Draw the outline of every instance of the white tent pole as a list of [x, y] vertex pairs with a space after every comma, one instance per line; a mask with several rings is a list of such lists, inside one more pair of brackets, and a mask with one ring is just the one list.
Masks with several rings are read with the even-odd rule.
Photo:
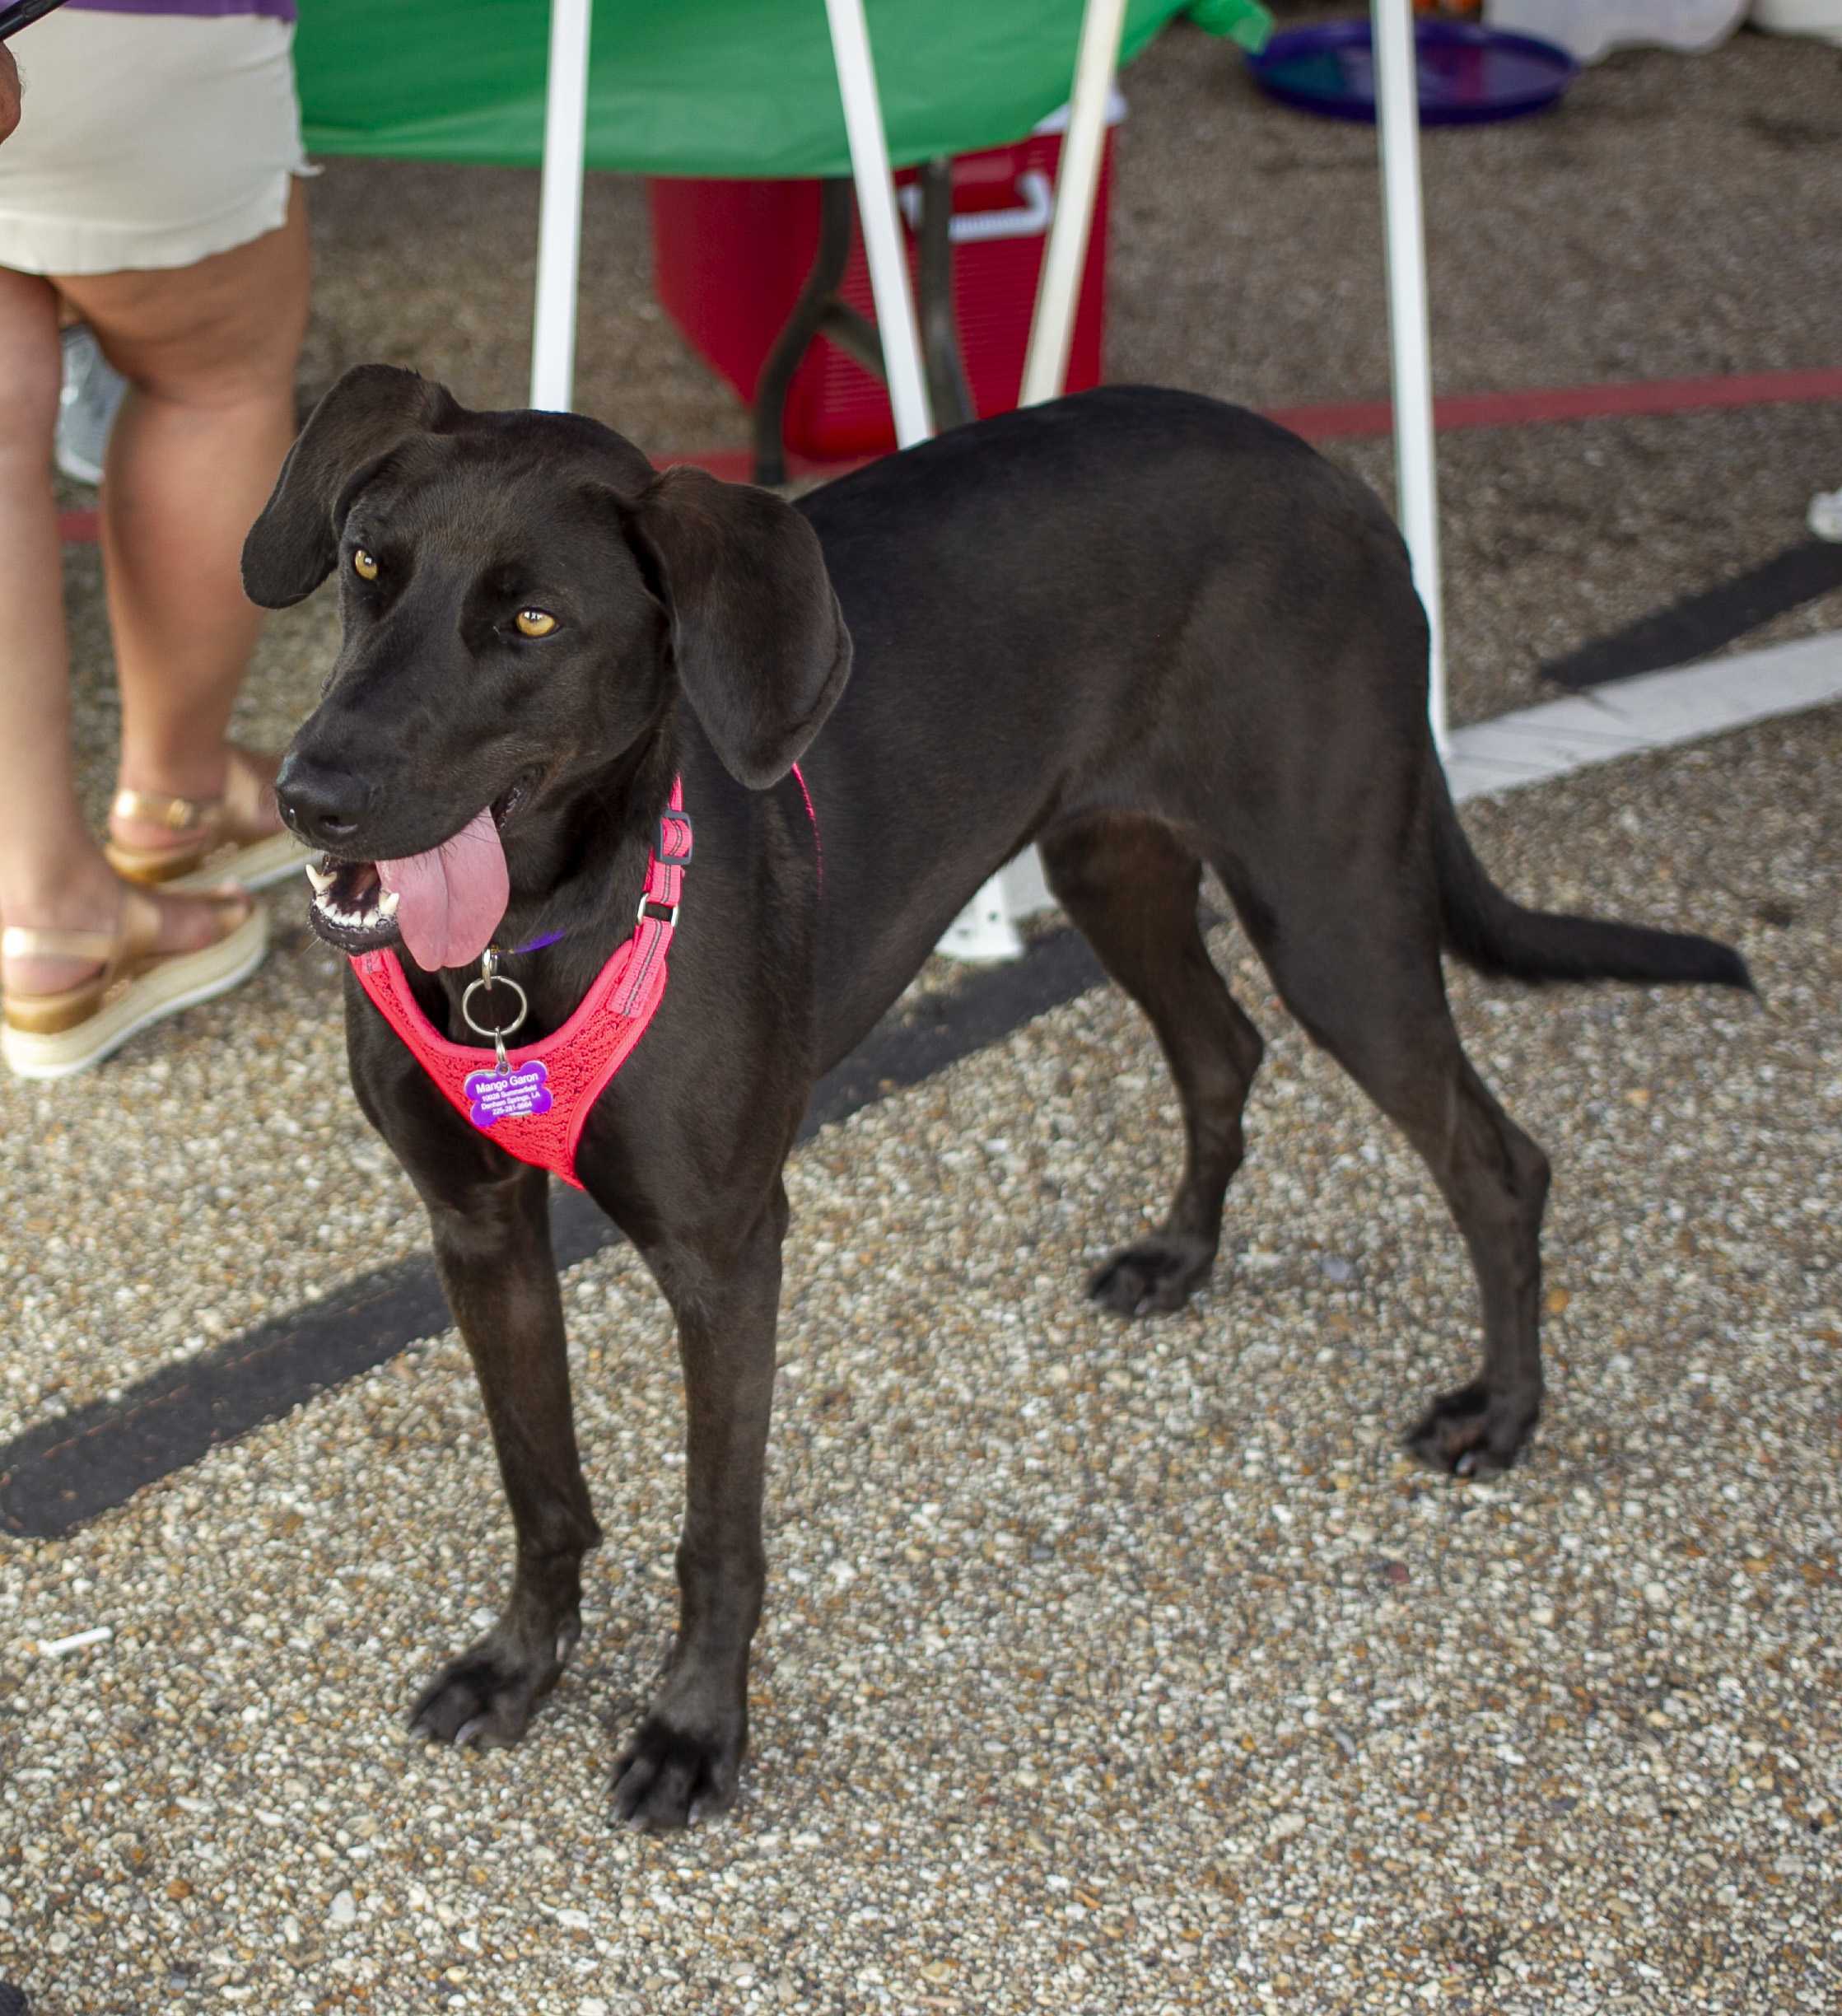
[[1447, 745], [1447, 716], [1427, 281], [1421, 188], [1415, 45], [1410, 0], [1371, 0], [1377, 84], [1377, 119], [1383, 184], [1398, 508], [1415, 580], [1430, 628], [1429, 707], [1435, 743], [1443, 754]]
[[887, 145], [862, 0], [827, 0], [828, 13], [882, 350], [898, 444], [904, 448], [931, 437], [934, 429]]
[[571, 405], [578, 292], [581, 218], [585, 162], [591, 0], [552, 0], [533, 345], [530, 404], [541, 410], [568, 411]]
[[[934, 426], [868, 35], [862, 0], [826, 0], [879, 331], [898, 444], [905, 449], [932, 437]], [[977, 894], [938, 948], [950, 956], [981, 960], [1016, 957], [1023, 945], [996, 877]]]
[[1126, 0], [1086, 0], [1066, 131], [1057, 179], [1053, 215], [1042, 264], [1019, 402], [1026, 406], [1057, 397], [1064, 390], [1078, 295], [1088, 247], [1107, 133], [1107, 114], [1124, 23]]
[[[1106, 140], [1108, 114], [1124, 22], [1126, 0], [1086, 0], [1049, 234], [1042, 264], [1019, 394], [1020, 406], [1056, 398], [1065, 388], [1078, 295], [1087, 254]], [[1052, 904], [1039, 855], [1028, 848], [981, 890], [941, 948], [963, 956], [989, 957], [1021, 949], [1014, 920]]]

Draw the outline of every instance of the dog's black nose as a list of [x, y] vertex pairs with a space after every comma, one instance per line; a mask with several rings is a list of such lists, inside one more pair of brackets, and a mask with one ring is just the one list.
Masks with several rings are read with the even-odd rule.
[[287, 824], [302, 839], [332, 848], [356, 830], [371, 796], [368, 785], [352, 773], [290, 753], [280, 768], [275, 786], [279, 809]]

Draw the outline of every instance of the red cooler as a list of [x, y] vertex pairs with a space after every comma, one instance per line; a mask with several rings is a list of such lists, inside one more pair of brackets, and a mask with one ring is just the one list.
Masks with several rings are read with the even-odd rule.
[[[764, 361], [791, 312], [818, 251], [820, 186], [817, 181], [655, 179], [650, 183], [656, 294], [697, 352], [752, 404]], [[962, 357], [978, 416], [1009, 410], [1017, 404], [1066, 113], [1054, 115], [1021, 143], [956, 157], [952, 163], [954, 297]], [[814, 460], [845, 460], [884, 453], [897, 446], [890, 404], [884, 385], [821, 334], [809, 346], [790, 383], [783, 432], [787, 448]], [[1109, 130], [1073, 333], [1066, 389], [1077, 391], [1099, 382], [1113, 138]], [[874, 322], [874, 302], [860, 235], [856, 234], [837, 297]], [[912, 278], [917, 276], [919, 207], [913, 170], [896, 175]], [[1125, 107], [1116, 99], [1108, 122], [1116, 124]]]

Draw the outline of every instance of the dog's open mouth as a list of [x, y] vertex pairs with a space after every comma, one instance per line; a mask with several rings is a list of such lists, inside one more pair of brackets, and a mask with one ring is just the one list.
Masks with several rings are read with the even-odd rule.
[[374, 949], [398, 940], [399, 894], [384, 889], [376, 864], [366, 861], [343, 861], [327, 854], [307, 863], [305, 870], [313, 890], [310, 918], [320, 936], [349, 954]]
[[472, 964], [488, 945], [509, 900], [509, 877], [499, 830], [526, 793], [522, 780], [438, 846], [411, 856], [373, 861], [324, 855], [305, 868], [314, 893], [310, 917], [319, 935], [341, 950], [355, 954], [400, 941], [419, 967], [428, 972]]

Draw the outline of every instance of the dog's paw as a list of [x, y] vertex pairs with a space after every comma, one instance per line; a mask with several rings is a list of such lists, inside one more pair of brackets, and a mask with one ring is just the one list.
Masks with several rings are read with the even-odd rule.
[[1528, 1441], [1539, 1413], [1539, 1397], [1496, 1393], [1479, 1380], [1439, 1397], [1403, 1440], [1411, 1452], [1433, 1468], [1456, 1477], [1488, 1478], [1512, 1468]]
[[1159, 1233], [1121, 1249], [1094, 1272], [1086, 1285], [1089, 1297], [1108, 1309], [1128, 1317], [1173, 1311], [1182, 1308], [1210, 1274], [1214, 1250], [1201, 1240]]
[[540, 1649], [510, 1645], [493, 1633], [445, 1665], [419, 1697], [409, 1717], [410, 1729], [438, 1743], [487, 1750], [510, 1747], [522, 1738], [538, 1703], [556, 1686], [581, 1629], [573, 1620], [556, 1635], [554, 1643]]
[[638, 1832], [687, 1828], [705, 1815], [728, 1809], [735, 1799], [745, 1735], [742, 1729], [696, 1734], [674, 1727], [656, 1715], [647, 1716], [615, 1766], [612, 1794], [617, 1818]]

